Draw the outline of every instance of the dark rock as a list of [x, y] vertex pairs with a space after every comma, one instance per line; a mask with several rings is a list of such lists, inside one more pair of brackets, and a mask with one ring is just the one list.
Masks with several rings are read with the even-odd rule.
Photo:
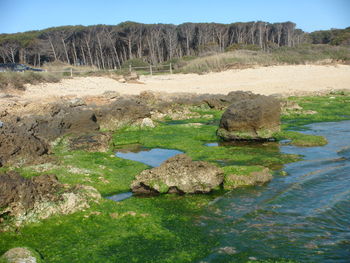
[[52, 215], [59, 214], [68, 214], [89, 207], [89, 202], [94, 201], [98, 201], [101, 197], [97, 190], [91, 187], [78, 185], [73, 187], [59, 183], [55, 175], [42, 175], [30, 178], [25, 178], [14, 172], [0, 174], [0, 231], [5, 231], [14, 226], [19, 226], [24, 223], [31, 222], [46, 218]]
[[96, 131], [99, 130], [99, 125], [97, 122], [97, 118], [93, 110], [80, 107], [64, 107], [55, 109], [54, 113], [50, 118], [46, 116], [41, 116], [36, 118], [37, 124], [35, 128], [35, 134], [39, 137], [44, 138], [48, 140], [53, 140], [63, 135], [68, 134], [78, 134]]
[[4, 174], [0, 174], [0, 208], [6, 208], [4, 212], [0, 210], [0, 218], [2, 213], [9, 213], [10, 216], [18, 216], [25, 213], [28, 210], [33, 208], [36, 201], [46, 199], [52, 201], [57, 201], [58, 196], [55, 194], [63, 187], [58, 181], [56, 175], [42, 175], [28, 179], [21, 176], [15, 172], [9, 172]]
[[110, 133], [105, 133], [99, 132], [101, 133], [91, 134], [85, 134], [80, 136], [74, 137], [69, 139], [69, 148], [72, 150], [82, 150], [90, 152], [106, 152], [109, 150], [110, 142], [112, 137]]
[[49, 153], [49, 145], [43, 140], [37, 137], [33, 129], [35, 127], [35, 123], [26, 123], [8, 122], [4, 127], [0, 129], [0, 166], [4, 165], [10, 161], [23, 163], [34, 160], [43, 155]]
[[219, 168], [211, 164], [201, 161], [192, 161], [192, 159], [184, 154], [179, 154], [165, 161], [161, 166], [151, 169], [142, 171], [135, 179], [132, 183], [131, 188], [134, 193], [141, 194], [164, 193], [208, 193], [214, 188], [223, 183], [223, 171]]
[[217, 134], [224, 140], [228, 141], [233, 140], [267, 140], [272, 138], [274, 133], [280, 131], [280, 102], [273, 97], [260, 95], [252, 99], [247, 99], [234, 103], [226, 110], [222, 116]]

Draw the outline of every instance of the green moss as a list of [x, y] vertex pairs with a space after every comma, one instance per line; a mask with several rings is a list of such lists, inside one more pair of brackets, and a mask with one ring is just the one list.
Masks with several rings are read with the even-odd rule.
[[[147, 198], [131, 198], [118, 203], [103, 199], [99, 205], [95, 204], [89, 209], [69, 215], [53, 217], [38, 223], [29, 224], [16, 232], [1, 233], [0, 244], [0, 255], [13, 247], [28, 246], [40, 252], [46, 262], [159, 262], [196, 262], [212, 252], [212, 248], [217, 246], [219, 236], [205, 234], [205, 229], [196, 224], [207, 204], [222, 192], [217, 191], [209, 195], [163, 195]], [[173, 125], [159, 124], [155, 129], [141, 129], [137, 127], [125, 127], [114, 134], [113, 138], [115, 145], [138, 144], [151, 148], [156, 147], [181, 150], [196, 160], [203, 160], [222, 167], [226, 176], [232, 174], [248, 175], [262, 170], [261, 164], [272, 169], [279, 169], [286, 163], [298, 160], [298, 156], [281, 154], [278, 143], [246, 144], [238, 144], [229, 146], [207, 147], [204, 143], [217, 141], [216, 130], [221, 111], [213, 111], [206, 108], [193, 108], [202, 116], [212, 114], [212, 119], [203, 118], [181, 121]], [[149, 167], [141, 163], [125, 160], [115, 157], [113, 152], [101, 153], [91, 153], [80, 151], [68, 151], [63, 140], [57, 142], [53, 152], [58, 162], [41, 166], [36, 166], [17, 168], [20, 172], [29, 177], [44, 173], [52, 173], [57, 174], [61, 182], [71, 184], [86, 184], [97, 188], [103, 195], [107, 195], [129, 191], [130, 184], [136, 174]], [[350, 99], [348, 95], [334, 94], [330, 96], [318, 97], [290, 98], [307, 110], [318, 111], [314, 115], [294, 114], [283, 116], [283, 131], [278, 134], [279, 139], [288, 138], [297, 142], [300, 138], [314, 145], [324, 142], [322, 138], [291, 132], [289, 130], [305, 129], [303, 125], [319, 121], [332, 121], [348, 119], [345, 115], [350, 115]], [[215, 125], [190, 126], [182, 125], [190, 122], [215, 123]], [[271, 260], [266, 262], [291, 262], [289, 261]], [[9, 168], [0, 168], [3, 171]]]
[[322, 146], [327, 144], [327, 139], [322, 136], [310, 135], [298, 132], [290, 131], [285, 131], [274, 134], [274, 137], [279, 140], [291, 140], [290, 144], [292, 144], [296, 146], [312, 147], [317, 146]]

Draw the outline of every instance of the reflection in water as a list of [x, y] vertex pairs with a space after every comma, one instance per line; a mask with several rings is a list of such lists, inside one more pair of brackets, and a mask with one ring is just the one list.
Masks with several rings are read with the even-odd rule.
[[183, 153], [182, 151], [167, 149], [156, 148], [152, 149], [146, 150], [141, 150], [137, 152], [127, 152], [117, 151], [116, 154], [117, 157], [129, 160], [137, 161], [153, 167], [156, 167], [171, 157], [175, 156], [175, 155]]
[[[330, 144], [322, 147], [312, 147], [306, 148], [291, 146], [281, 146], [281, 151], [290, 154], [304, 155], [304, 161], [286, 165], [284, 170], [290, 175], [286, 177], [277, 176], [266, 186], [233, 191], [213, 202], [200, 223], [207, 230], [210, 235], [218, 235], [220, 239], [220, 246], [202, 262], [245, 262], [249, 257], [258, 259], [277, 258], [286, 258], [306, 262], [350, 262], [350, 138], [350, 121], [335, 123], [322, 123], [310, 125], [311, 130], [307, 134], [324, 135]], [[233, 253], [225, 253], [229, 250]]]

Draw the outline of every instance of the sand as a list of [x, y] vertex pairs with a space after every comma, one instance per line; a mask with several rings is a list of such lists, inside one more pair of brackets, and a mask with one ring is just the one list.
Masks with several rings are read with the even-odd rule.
[[121, 94], [138, 94], [143, 91], [148, 90], [160, 92], [174, 93], [185, 92], [201, 94], [205, 93], [216, 94], [226, 94], [231, 91], [242, 90], [267, 95], [275, 94], [286, 95], [298, 95], [313, 92], [321, 92], [331, 90], [346, 89], [350, 90], [350, 65], [287, 65], [285, 66], [277, 66], [254, 68], [238, 70], [231, 70], [200, 75], [196, 74], [181, 74], [150, 76], [141, 76], [139, 81], [144, 84], [130, 83], [122, 83], [107, 77], [77, 77], [70, 79], [65, 79], [58, 83], [51, 83], [35, 85], [28, 85], [26, 91], [20, 94], [20, 99], [32, 101], [46, 99], [59, 96], [75, 96], [79, 97], [100, 95], [107, 91], [119, 92]]

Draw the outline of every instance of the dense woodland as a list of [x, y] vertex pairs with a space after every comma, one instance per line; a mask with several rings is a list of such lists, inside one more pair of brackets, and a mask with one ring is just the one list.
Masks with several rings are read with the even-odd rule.
[[[86, 26], [65, 26], [14, 34], [0, 34], [0, 63], [10, 63], [17, 62], [40, 66], [44, 63], [58, 60], [74, 65], [80, 65], [95, 66], [101, 69], [119, 68], [134, 59], [141, 59], [151, 64], [157, 64], [186, 56], [192, 56], [224, 51], [235, 45], [253, 45], [258, 48], [265, 50], [276, 47], [285, 46], [292, 47], [299, 44], [311, 42], [318, 43], [329, 43], [335, 38], [331, 31], [319, 31], [308, 34], [297, 28], [293, 22], [277, 23], [259, 22], [225, 24], [211, 23], [186, 23], [178, 25], [166, 24], [143, 24], [132, 22], [126, 22], [113, 26], [106, 25]], [[347, 41], [341, 39], [337, 42]]]

